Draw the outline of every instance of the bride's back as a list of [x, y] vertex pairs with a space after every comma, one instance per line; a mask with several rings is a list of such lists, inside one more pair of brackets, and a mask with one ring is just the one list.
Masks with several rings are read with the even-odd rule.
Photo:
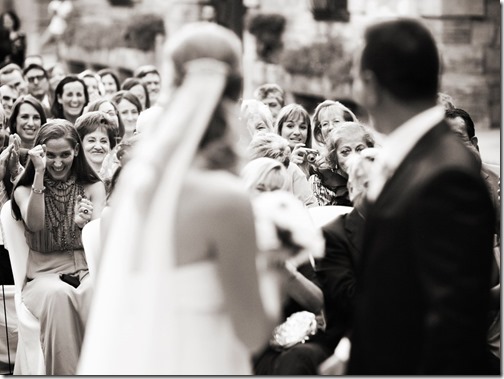
[[239, 178], [230, 173], [223, 170], [208, 170], [193, 168], [189, 170], [180, 195], [177, 213], [176, 240], [176, 266], [182, 266], [206, 260], [218, 260], [219, 256], [218, 246], [220, 240], [230, 238], [245, 233], [237, 229], [235, 223], [239, 218], [252, 216], [247, 216], [247, 212], [252, 212], [248, 203], [248, 198]]

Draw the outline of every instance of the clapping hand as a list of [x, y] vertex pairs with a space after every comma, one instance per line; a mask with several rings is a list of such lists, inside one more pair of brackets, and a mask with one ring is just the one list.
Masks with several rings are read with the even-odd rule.
[[0, 179], [1, 181], [4, 177], [7, 171], [8, 162], [11, 155], [11, 152], [14, 146], [10, 145], [4, 149], [0, 155]]
[[74, 210], [74, 221], [81, 229], [91, 220], [93, 211], [93, 203], [88, 199], [80, 195], [79, 194]]
[[10, 154], [8, 158], [8, 168], [10, 173], [15, 175], [18, 171], [19, 165], [20, 167], [19, 158], [19, 153], [20, 145], [21, 141], [19, 136], [17, 134], [13, 134], [9, 136], [9, 146], [11, 146]]

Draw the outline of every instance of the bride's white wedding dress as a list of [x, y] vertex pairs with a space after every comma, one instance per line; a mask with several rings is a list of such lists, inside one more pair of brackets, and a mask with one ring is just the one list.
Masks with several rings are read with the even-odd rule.
[[250, 356], [246, 348], [236, 336], [227, 309], [217, 265], [214, 261], [207, 260], [178, 267], [174, 272], [174, 280], [178, 285], [176, 302], [173, 309], [175, 322], [182, 332], [182, 338], [176, 342], [178, 349], [173, 352], [177, 355], [168, 359], [173, 362], [173, 373], [178, 374], [201, 375], [242, 375], [251, 374]]
[[[153, 291], [159, 296], [164, 292], [164, 299], [157, 299], [154, 309], [151, 301], [153, 293], [138, 293], [133, 286], [129, 286], [130, 307], [120, 319], [94, 323], [90, 320], [90, 332], [84, 345], [78, 373], [88, 375], [238, 375], [252, 374], [249, 352], [235, 334], [231, 319], [228, 312], [216, 261], [206, 260], [177, 267], [173, 267], [161, 285], [166, 288]], [[110, 300], [107, 306], [112, 309], [125, 301]], [[96, 315], [102, 318], [107, 318], [107, 310], [103, 309]], [[143, 311], [147, 306], [151, 309], [152, 314]]]

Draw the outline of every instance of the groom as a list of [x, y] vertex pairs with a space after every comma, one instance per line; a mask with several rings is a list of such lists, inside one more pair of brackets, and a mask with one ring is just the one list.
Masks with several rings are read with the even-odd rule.
[[375, 129], [386, 136], [381, 153], [375, 163], [375, 175], [369, 185], [368, 195], [370, 206], [365, 228], [362, 261], [357, 273], [356, 306], [348, 374], [412, 375], [417, 374], [485, 374], [487, 315], [490, 284], [489, 279], [494, 217], [490, 198], [474, 155], [458, 141], [444, 121], [444, 109], [436, 105], [440, 69], [439, 56], [434, 39], [423, 25], [413, 20], [401, 19], [377, 24], [366, 30], [363, 46], [354, 65], [356, 72], [353, 88], [355, 97], [370, 113]]

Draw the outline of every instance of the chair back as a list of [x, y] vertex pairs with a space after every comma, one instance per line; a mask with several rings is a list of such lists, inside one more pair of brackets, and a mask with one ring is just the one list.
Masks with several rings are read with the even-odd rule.
[[20, 220], [15, 220], [12, 215], [12, 205], [10, 199], [3, 206], [0, 212], [0, 223], [3, 236], [4, 246], [8, 250], [14, 279], [16, 312], [18, 320], [18, 342], [15, 361], [14, 371], [14, 375], [42, 375], [46, 374], [44, 357], [41, 344], [40, 333], [40, 322], [28, 309], [22, 300], [22, 290], [26, 281], [26, 275], [29, 252], [29, 248], [26, 242], [24, 223]]
[[0, 213], [0, 218], [5, 248], [9, 251], [9, 256], [11, 263], [16, 290], [16, 292], [20, 293], [25, 283], [29, 248], [26, 242], [24, 223], [20, 220], [15, 220], [12, 214], [12, 207], [11, 200], [8, 200], [3, 206]]
[[346, 206], [333, 205], [331, 206], [323, 206], [313, 207], [307, 208], [312, 220], [317, 227], [322, 227], [331, 221], [333, 221], [336, 217], [340, 215], [349, 213], [354, 207]]
[[92, 278], [96, 278], [97, 272], [97, 267], [99, 262], [100, 256], [100, 233], [101, 217], [93, 220], [86, 224], [82, 230], [82, 241], [87, 263], [88, 265], [90, 275]]

